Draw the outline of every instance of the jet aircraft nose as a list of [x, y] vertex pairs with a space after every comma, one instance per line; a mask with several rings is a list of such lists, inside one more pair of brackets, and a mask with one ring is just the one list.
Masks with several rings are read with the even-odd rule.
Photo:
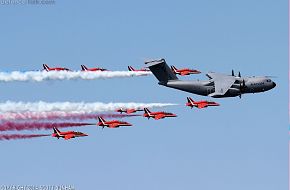
[[273, 82], [273, 88], [277, 85], [275, 84], [277, 83]]

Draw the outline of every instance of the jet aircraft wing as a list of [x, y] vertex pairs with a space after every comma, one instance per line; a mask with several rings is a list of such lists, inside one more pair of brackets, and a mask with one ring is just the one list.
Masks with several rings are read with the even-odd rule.
[[159, 114], [155, 116], [154, 119], [157, 120], [164, 118], [164, 115], [163, 114]]
[[211, 79], [213, 80], [215, 88], [215, 92], [209, 95], [209, 96], [224, 95], [234, 83], [236, 80], [234, 76], [230, 76], [222, 74], [216, 73], [208, 73], [207, 76]]
[[201, 109], [206, 107], [208, 105], [204, 103], [200, 104], [198, 104], [198, 108]]
[[181, 75], [184, 76], [189, 74], [189, 71], [185, 71], [181, 72]]
[[116, 123], [112, 124], [111, 125], [110, 123], [109, 128], [118, 128], [120, 126]]
[[133, 109], [128, 109], [127, 111], [127, 115], [128, 114], [134, 113], [135, 110]]
[[69, 135], [65, 135], [65, 140], [68, 140], [74, 137], [74, 135], [72, 134], [67, 134]]

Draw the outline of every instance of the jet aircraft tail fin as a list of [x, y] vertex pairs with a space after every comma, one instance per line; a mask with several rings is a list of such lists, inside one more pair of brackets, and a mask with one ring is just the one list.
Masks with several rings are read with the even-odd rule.
[[130, 71], [134, 71], [135, 70], [132, 66], [128, 66], [128, 70]]
[[49, 71], [50, 68], [49, 67], [47, 64], [43, 64], [43, 66], [44, 70]]
[[178, 80], [178, 79], [174, 73], [167, 64], [164, 58], [159, 60], [155, 60], [146, 62], [144, 63], [149, 65], [148, 66], [151, 71], [154, 75], [159, 81], [159, 83], [166, 83], [171, 80]]
[[88, 70], [86, 66], [85, 65], [81, 65], [82, 71], [84, 71]]
[[55, 134], [60, 135], [60, 131], [55, 127], [53, 127], [53, 130]]
[[188, 103], [193, 103], [194, 101], [191, 97], [187, 97]]
[[105, 122], [105, 121], [102, 117], [98, 117], [100, 123], [101, 122], [103, 125]]
[[148, 114], [149, 116], [151, 112], [150, 112], [148, 108], [144, 108], [144, 112]]
[[172, 71], [176, 72], [177, 70], [177, 68], [176, 67], [172, 65], [171, 68]]

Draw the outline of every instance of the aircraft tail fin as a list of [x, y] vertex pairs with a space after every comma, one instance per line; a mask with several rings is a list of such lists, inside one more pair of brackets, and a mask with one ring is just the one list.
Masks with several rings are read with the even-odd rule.
[[53, 129], [54, 133], [60, 135], [60, 131], [55, 127], [53, 127]]
[[86, 66], [85, 65], [81, 65], [82, 71], [87, 71], [88, 70]]
[[105, 122], [105, 121], [102, 117], [98, 117], [100, 123], [101, 122], [103, 125]]
[[178, 80], [177, 76], [174, 73], [167, 64], [164, 58], [159, 60], [155, 60], [146, 62], [144, 63], [149, 65], [149, 68], [154, 75], [159, 81], [161, 83], [166, 83], [170, 80]]
[[128, 66], [128, 70], [131, 71], [135, 71], [135, 70], [132, 66]]
[[177, 68], [176, 67], [172, 65], [171, 68], [172, 71], [176, 72], [177, 70]]
[[187, 97], [188, 103], [193, 103], [194, 101], [191, 97]]
[[150, 114], [151, 113], [149, 109], [148, 108], [144, 108], [144, 112], [148, 114]]
[[49, 71], [50, 68], [49, 67], [47, 64], [43, 64], [43, 66], [44, 70]]

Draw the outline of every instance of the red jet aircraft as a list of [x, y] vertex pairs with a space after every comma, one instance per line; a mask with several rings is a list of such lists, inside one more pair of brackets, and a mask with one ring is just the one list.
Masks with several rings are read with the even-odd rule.
[[162, 112], [150, 112], [148, 108], [144, 108], [144, 112], [145, 112], [143, 115], [143, 116], [149, 118], [147, 119], [154, 118], [156, 120], [162, 119], [166, 117], [176, 117], [178, 116], [172, 113]]
[[122, 113], [126, 113], [129, 114], [134, 113], [138, 111], [143, 111], [143, 109], [133, 109], [119, 108], [121, 109], [117, 109], [116, 112], [118, 112], [122, 114]]
[[49, 71], [71, 71], [69, 69], [65, 68], [58, 67], [54, 68], [50, 68], [47, 64], [43, 64], [43, 66], [44, 70]]
[[128, 66], [128, 70], [131, 71], [137, 72], [141, 71], [145, 72], [149, 72], [150, 70], [146, 68], [142, 68], [138, 70], [135, 70], [132, 66]]
[[196, 74], [200, 74], [201, 72], [197, 70], [186, 68], [181, 69], [177, 69], [175, 66], [171, 66], [172, 71], [176, 74], [183, 76], [185, 75]]
[[85, 65], [81, 65], [82, 71], [107, 71], [107, 69], [101, 68], [87, 68]]
[[111, 128], [117, 128], [121, 126], [132, 126], [132, 124], [126, 122], [114, 120], [110, 121], [105, 121], [102, 117], [98, 117], [99, 121], [97, 125], [100, 126], [102, 126], [102, 128], [106, 127]]
[[81, 137], [88, 136], [88, 135], [81, 132], [69, 131], [63, 132], [59, 131], [56, 127], [53, 127], [53, 131], [54, 131], [52, 135], [52, 137], [55, 137], [59, 139], [60, 138], [64, 138], [65, 140], [69, 140], [69, 139], [77, 137]]
[[190, 108], [196, 107], [200, 109], [205, 108], [209, 106], [220, 106], [220, 104], [217, 104], [219, 103], [204, 100], [195, 102], [192, 98], [188, 97], [187, 96], [188, 103], [187, 101], [186, 106], [192, 107]]

